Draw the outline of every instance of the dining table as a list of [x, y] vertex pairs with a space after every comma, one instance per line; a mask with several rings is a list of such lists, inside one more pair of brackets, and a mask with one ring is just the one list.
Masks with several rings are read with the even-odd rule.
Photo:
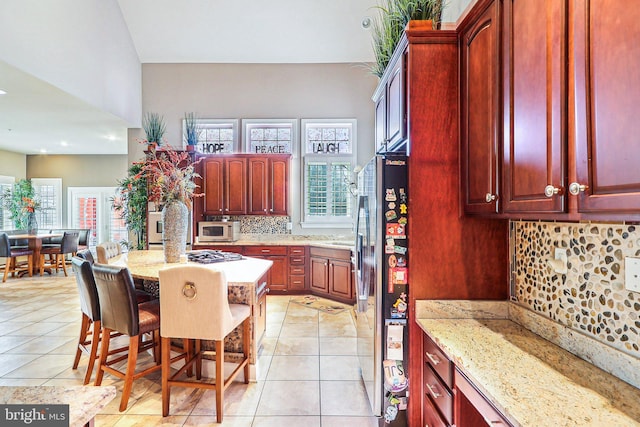
[[[28, 248], [33, 251], [33, 267], [32, 274], [37, 274], [40, 270], [40, 254], [42, 247], [43, 239], [50, 238], [54, 238], [64, 236], [60, 233], [23, 233], [19, 234], [14, 234], [8, 235], [10, 240], [28, 240]], [[46, 270], [50, 273], [50, 268]]]

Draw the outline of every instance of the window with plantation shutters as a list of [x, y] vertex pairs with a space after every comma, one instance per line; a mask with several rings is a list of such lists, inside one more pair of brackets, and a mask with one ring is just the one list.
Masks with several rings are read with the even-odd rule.
[[39, 230], [49, 230], [63, 227], [62, 220], [62, 178], [32, 178], [31, 183], [40, 202], [40, 209], [36, 212], [36, 216]]
[[[10, 230], [14, 229], [14, 224], [10, 217], [10, 212], [4, 208], [4, 205], [0, 205], [0, 229], [5, 230]], [[9, 176], [0, 176], [0, 195], [5, 194], [5, 192], [12, 190], [13, 185], [15, 181], [15, 177]]]

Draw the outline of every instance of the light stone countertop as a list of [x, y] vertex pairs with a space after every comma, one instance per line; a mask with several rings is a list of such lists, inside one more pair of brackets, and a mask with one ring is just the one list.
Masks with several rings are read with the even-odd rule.
[[257, 245], [280, 246], [291, 246], [308, 245], [338, 249], [353, 249], [355, 244], [355, 237], [344, 235], [302, 235], [280, 234], [245, 234], [240, 235], [239, 239], [233, 242], [199, 242], [197, 241], [193, 244], [194, 248], [202, 245], [225, 246], [248, 246]]
[[2, 386], [0, 390], [0, 404], [31, 404], [36, 405], [59, 404], [69, 404], [69, 427], [83, 426], [95, 417], [116, 395], [115, 386], [36, 386]]
[[544, 339], [512, 321], [504, 319], [481, 319], [461, 318], [423, 319], [418, 319], [418, 324], [443, 350], [505, 417], [515, 426], [640, 426], [640, 390]]

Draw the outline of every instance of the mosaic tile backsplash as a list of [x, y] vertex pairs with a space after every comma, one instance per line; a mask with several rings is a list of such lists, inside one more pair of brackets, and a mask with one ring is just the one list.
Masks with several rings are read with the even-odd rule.
[[[633, 356], [640, 358], [640, 294], [625, 290], [625, 256], [640, 257], [640, 225], [580, 223], [563, 223], [524, 221], [513, 221], [511, 225], [512, 259], [511, 265], [513, 281], [512, 297], [516, 303]], [[549, 263], [554, 257], [555, 248], [560, 248], [567, 256], [567, 273], [558, 273]]]
[[[290, 221], [290, 216], [276, 216], [254, 215], [252, 216], [232, 216], [227, 219], [230, 221], [240, 221], [240, 233], [247, 234], [253, 233], [258, 234], [291, 234], [290, 230], [287, 229], [287, 225]], [[206, 219], [213, 221], [222, 219], [218, 216], [210, 216]]]

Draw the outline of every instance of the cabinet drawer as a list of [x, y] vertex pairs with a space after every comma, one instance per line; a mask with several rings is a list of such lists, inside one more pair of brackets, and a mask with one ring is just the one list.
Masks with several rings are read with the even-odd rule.
[[472, 406], [487, 424], [493, 426], [512, 426], [512, 424], [507, 420], [502, 415], [467, 378], [465, 375], [456, 368], [455, 373], [456, 399], [456, 414], [457, 422], [462, 425], [469, 424], [465, 421], [470, 418], [472, 410], [464, 409], [464, 401]]
[[429, 364], [445, 384], [451, 389], [453, 388], [453, 364], [434, 342], [425, 334], [424, 336], [423, 353], [425, 362]]
[[453, 395], [449, 388], [445, 385], [435, 373], [429, 364], [425, 363], [423, 369], [423, 393], [431, 399], [442, 415], [445, 420], [451, 425], [453, 422]]
[[250, 256], [258, 256], [279, 255], [287, 255], [287, 250], [286, 246], [245, 246], [245, 255]]
[[292, 275], [305, 275], [305, 266], [303, 265], [290, 265], [289, 270], [289, 274]]
[[295, 246], [291, 246], [293, 247], [289, 247], [289, 255], [293, 257], [293, 256], [300, 257], [304, 258], [304, 257], [306, 253], [306, 248], [302, 246], [303, 247]]
[[303, 275], [290, 275], [289, 278], [289, 289], [292, 290], [304, 290], [305, 288], [305, 276]]
[[429, 397], [425, 394], [423, 397], [423, 425], [427, 427], [449, 427], [449, 425], [442, 418], [442, 417]]
[[304, 265], [305, 263], [305, 257], [303, 256], [290, 256], [289, 260], [290, 264], [295, 265]]

